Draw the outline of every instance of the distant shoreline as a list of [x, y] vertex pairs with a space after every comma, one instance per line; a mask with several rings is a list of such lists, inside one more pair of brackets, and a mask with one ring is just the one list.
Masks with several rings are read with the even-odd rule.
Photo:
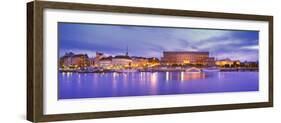
[[[132, 72], [122, 72], [114, 70], [106, 70], [90, 71], [85, 71], [69, 70], [59, 70], [60, 73], [69, 73], [67, 72], [74, 73], [115, 73], [113, 72], [120, 73], [128, 73], [145, 72], [188, 72], [185, 70], [139, 70]], [[217, 72], [259, 72], [259, 69], [257, 68], [220, 68]], [[202, 70], [199, 72], [203, 72]]]

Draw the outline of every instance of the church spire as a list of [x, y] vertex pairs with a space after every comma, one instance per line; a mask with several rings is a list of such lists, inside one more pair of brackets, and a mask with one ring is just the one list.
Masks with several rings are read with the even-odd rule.
[[126, 48], [126, 56], [128, 56], [128, 45]]

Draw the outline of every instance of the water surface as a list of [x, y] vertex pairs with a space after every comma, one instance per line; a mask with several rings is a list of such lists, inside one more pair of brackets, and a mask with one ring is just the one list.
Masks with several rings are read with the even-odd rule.
[[133, 73], [59, 73], [59, 95], [58, 99], [90, 98], [107, 97], [135, 96], [156, 95], [181, 94], [205, 93], [226, 92], [259, 91], [258, 80], [258, 72], [221, 72], [199, 73], [177, 72], [135, 72]]

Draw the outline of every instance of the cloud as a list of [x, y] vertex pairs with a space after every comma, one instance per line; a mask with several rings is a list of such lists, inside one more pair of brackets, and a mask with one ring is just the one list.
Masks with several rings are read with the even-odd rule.
[[231, 34], [231, 31], [221, 30], [205, 29], [179, 29], [175, 30], [173, 34], [175, 37], [179, 37], [185, 39], [185, 38], [190, 39], [192, 39], [189, 41], [194, 41], [196, 42], [212, 38], [217, 37], [227, 36], [227, 35]]
[[222, 30], [206, 29], [169, 28], [153, 27], [110, 25], [80, 24], [59, 23], [59, 32], [60, 54], [61, 55], [66, 51], [71, 50], [93, 52], [97, 51], [112, 55], [117, 55], [124, 54], [127, 46], [129, 47], [129, 54], [135, 56], [162, 57], [162, 51], [207, 51], [219, 58], [228, 57], [232, 59], [241, 59], [258, 60], [258, 42], [259, 38], [258, 36], [259, 32], [257, 31]]

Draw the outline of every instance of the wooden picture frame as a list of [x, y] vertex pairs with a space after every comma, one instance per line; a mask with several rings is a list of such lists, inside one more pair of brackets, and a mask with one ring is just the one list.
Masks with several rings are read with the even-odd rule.
[[[162, 9], [150, 8], [130, 7], [120, 6], [98, 5], [90, 4], [70, 3], [56, 2], [34, 1], [27, 3], [27, 120], [34, 122], [43, 122], [56, 121], [69, 120], [92, 119], [98, 118], [119, 117], [130, 116], [151, 115], [162, 114], [179, 113], [194, 112], [211, 111], [220, 110], [243, 109], [248, 108], [273, 107], [273, 16], [239, 14], [227, 13], [207, 12], [195, 11], [180, 10]], [[250, 20], [267, 22], [269, 23], [268, 30], [269, 51], [268, 64], [269, 71], [268, 90], [268, 101], [264, 102], [245, 103], [237, 104], [213, 105], [202, 106], [172, 107], [159, 108], [115, 111], [111, 111], [83, 113], [58, 114], [48, 115], [44, 114], [44, 94], [43, 89], [44, 91], [43, 77], [44, 79], [43, 68], [44, 63], [43, 56], [44, 52], [43, 29], [44, 20], [43, 15], [43, 11], [46, 9], [61, 9], [70, 10], [95, 11], [121, 13], [150, 14], [148, 15], [166, 15], [180, 17], [191, 17], [214, 18], [224, 19], [241, 20]]]

